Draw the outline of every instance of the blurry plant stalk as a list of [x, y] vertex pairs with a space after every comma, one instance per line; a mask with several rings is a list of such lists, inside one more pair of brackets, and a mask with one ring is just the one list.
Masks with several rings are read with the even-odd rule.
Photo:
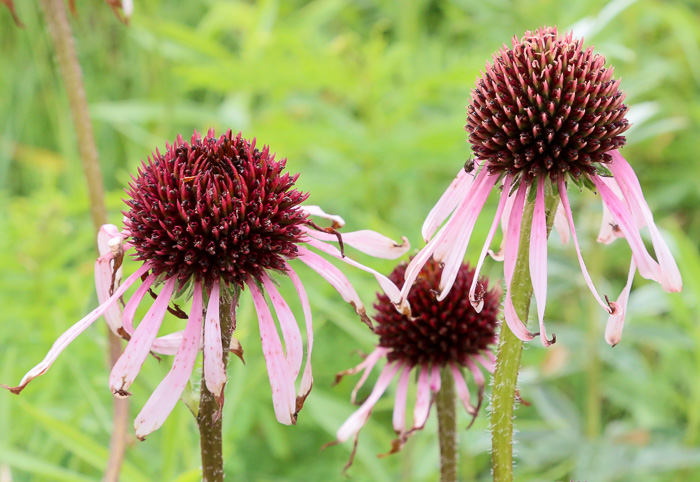
[[[202, 481], [207, 482], [217, 482], [224, 481], [222, 437], [222, 413], [224, 401], [222, 392], [220, 400], [206, 387], [204, 367], [202, 373], [200, 402], [197, 417], [197, 421], [200, 434], [200, 444], [202, 464]], [[226, 289], [221, 291], [219, 306], [219, 313], [222, 347], [222, 358], [224, 369], [226, 369], [230, 352], [229, 348], [235, 327], [235, 309], [237, 304], [238, 288], [232, 288], [236, 291], [232, 294]]]
[[[497, 482], [511, 482], [513, 478], [513, 429], [514, 407], [516, 399], [517, 382], [523, 346], [523, 341], [516, 337], [504, 321], [501, 327], [499, 344], [494, 375], [491, 416], [492, 448], [493, 480]], [[533, 199], [529, 199], [526, 204], [523, 214], [517, 259], [511, 286], [512, 301], [516, 312], [520, 320], [527, 320], [533, 291], [529, 270], [529, 251], [531, 230], [535, 204]], [[551, 231], [559, 201], [558, 195], [553, 192], [552, 182], [546, 180], [545, 189], [545, 201], [547, 233], [547, 238]]]
[[[69, 102], [81, 160], [82, 168], [86, 178], [92, 220], [96, 233], [107, 221], [103, 184], [101, 175], [97, 149], [93, 132], [80, 65], [78, 60], [71, 28], [63, 0], [41, 0], [40, 4], [54, 45], [57, 59]], [[110, 442], [109, 458], [103, 479], [104, 481], [118, 481], [126, 447], [129, 410], [128, 399], [114, 397], [113, 402], [113, 429]], [[115, 364], [122, 352], [122, 340], [108, 329], [107, 334], [109, 343], [109, 367]]]

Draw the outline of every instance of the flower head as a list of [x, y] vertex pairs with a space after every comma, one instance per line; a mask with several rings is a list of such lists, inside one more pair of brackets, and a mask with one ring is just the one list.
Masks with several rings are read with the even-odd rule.
[[[136, 435], [141, 439], [161, 426], [176, 404], [189, 379], [199, 350], [203, 351], [205, 384], [223, 405], [223, 390], [227, 380], [223, 359], [224, 348], [241, 354], [240, 346], [235, 340], [230, 347], [223, 347], [220, 319], [220, 299], [227, 291], [234, 296], [233, 310], [241, 290], [249, 288], [257, 311], [262, 345], [272, 389], [273, 406], [279, 422], [293, 424], [312, 386], [311, 355], [313, 340], [310, 304], [304, 286], [289, 263], [298, 258], [326, 279], [371, 327], [362, 302], [349, 281], [338, 268], [305, 246], [310, 246], [373, 274], [394, 302], [398, 302], [400, 291], [388, 278], [344, 256], [344, 244], [375, 256], [395, 259], [409, 248], [406, 239], [401, 245], [371, 230], [339, 234], [343, 218], [326, 214], [319, 207], [301, 205], [309, 196], [293, 188], [298, 175], [284, 173], [286, 160], [277, 161], [266, 146], [259, 151], [254, 143], [228, 132], [217, 138], [212, 130], [204, 137], [195, 132], [188, 144], [181, 137], [162, 154], [157, 150], [141, 167], [129, 187], [124, 231], [113, 225], [104, 225], [98, 235], [99, 257], [95, 265], [96, 285], [100, 306], [69, 329], [56, 342], [43, 361], [24, 376], [18, 387], [5, 387], [18, 394], [32, 379], [46, 372], [67, 345], [102, 315], [113, 331], [130, 341], [112, 370], [109, 382], [114, 395], [129, 396], [128, 390], [150, 352], [175, 355], [171, 370], [155, 391], [135, 420]], [[298, 392], [294, 389], [304, 360], [301, 332], [290, 307], [282, 297], [271, 277], [276, 273], [289, 276], [297, 292], [304, 314], [308, 347], [306, 361]], [[187, 320], [186, 329], [160, 337], [156, 337], [167, 311]], [[124, 253], [133, 249], [135, 260], [143, 264], [122, 282]], [[156, 299], [136, 328], [133, 323], [136, 311], [148, 293]], [[191, 292], [192, 301], [189, 315], [170, 301], [177, 295]], [[322, 229], [310, 220], [310, 215], [332, 219], [334, 227]], [[118, 302], [130, 286], [139, 285], [122, 310]], [[264, 294], [268, 294], [280, 325], [284, 347]], [[328, 242], [341, 242], [340, 250]]]
[[[622, 134], [628, 127], [624, 97], [603, 58], [570, 34], [560, 36], [555, 28], [542, 28], [513, 41], [513, 48], [502, 47], [472, 92], [466, 127], [475, 157], [474, 163], [463, 168], [424, 221], [423, 236], [428, 244], [407, 267], [400, 306], [405, 313], [410, 310], [407, 296], [421, 268], [431, 257], [445, 266], [438, 288], [438, 299], [444, 299], [453, 287], [477, 218], [493, 188], [499, 186], [500, 198], [496, 214], [478, 260], [477, 275], [483, 263], [500, 221], [504, 236], [502, 249], [493, 258], [504, 261], [506, 292], [504, 306], [506, 323], [519, 338], [528, 340], [534, 337], [516, 314], [510, 294], [511, 283], [517, 258], [526, 202], [535, 204], [530, 229], [529, 268], [540, 327], [539, 333], [545, 347], [555, 341], [546, 336], [544, 316], [547, 293], [547, 262], [548, 214], [558, 211], [553, 224], [562, 234], [562, 241], [572, 237], [585, 281], [599, 303], [610, 315], [605, 339], [613, 345], [619, 342], [631, 283], [637, 268], [643, 277], [659, 282], [666, 291], [680, 291], [682, 284], [678, 267], [657, 228], [634, 171], [618, 150], [626, 142]], [[580, 250], [567, 191], [569, 181], [581, 188], [585, 187], [599, 193], [606, 209], [599, 241], [609, 242], [618, 237], [626, 238], [633, 253], [627, 285], [615, 303], [600, 297], [588, 273]], [[647, 252], [639, 231], [647, 226], [657, 259]], [[479, 311], [482, 301], [474, 281], [469, 290], [470, 302]], [[558, 201], [554, 206], [546, 207], [546, 198]]]
[[[479, 365], [493, 373], [494, 356], [490, 349], [497, 341], [496, 331], [499, 308], [499, 292], [495, 289], [489, 290], [486, 279], [476, 280], [483, 304], [480, 312], [476, 311], [462, 294], [474, 281], [475, 271], [466, 264], [460, 264], [455, 281], [456, 288], [441, 301], [436, 300], [434, 293], [439, 286], [441, 267], [433, 259], [424, 265], [408, 297], [412, 310], [410, 317], [398, 312], [390, 298], [383, 294], [379, 295], [375, 304], [376, 333], [380, 336], [378, 347], [357, 366], [338, 375], [338, 382], [343, 376], [365, 371], [352, 393], [352, 401], [355, 402], [357, 393], [368, 377], [373, 368], [383, 357], [386, 363], [370, 396], [348, 419], [337, 432], [337, 444], [355, 436], [355, 446], [359, 432], [367, 421], [374, 406], [395, 376], [399, 377], [394, 407], [393, 422], [397, 437], [389, 454], [400, 450], [410, 435], [423, 428], [429, 414], [432, 398], [441, 388], [441, 376], [449, 372], [454, 379], [458, 395], [467, 413], [476, 418], [482, 401], [485, 381]], [[417, 379], [417, 394], [412, 427], [406, 428], [406, 396], [413, 369]], [[471, 372], [478, 389], [477, 403], [472, 404], [463, 370]], [[401, 262], [388, 277], [401, 286], [407, 265]], [[347, 466], [352, 463], [354, 451]]]

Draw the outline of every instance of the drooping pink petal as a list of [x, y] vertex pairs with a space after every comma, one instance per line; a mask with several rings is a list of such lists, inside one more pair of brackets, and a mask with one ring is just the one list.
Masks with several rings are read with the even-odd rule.
[[[377, 347], [372, 353], [365, 358], [365, 360], [352, 369], [346, 371], [339, 374], [341, 376], [353, 374], [363, 369], [363, 373], [351, 392], [351, 403], [355, 404], [357, 400], [357, 394], [366, 381], [369, 375], [377, 362], [389, 352], [389, 349], [381, 347]], [[337, 382], [339, 379], [337, 374], [336, 378]]]
[[[123, 250], [121, 244], [122, 237], [118, 229], [115, 225], [105, 224], [100, 229], [97, 236], [97, 243], [100, 256], [95, 263], [95, 282], [98, 301], [102, 305], [110, 296], [110, 289], [112, 286], [112, 276], [114, 273], [114, 290], [118, 287], [121, 281], [123, 272], [121, 266], [113, 273], [114, 260], [115, 254], [123, 256]], [[104, 315], [105, 320], [112, 331], [116, 334], [121, 326], [121, 311], [118, 303], [113, 303], [107, 310]]]
[[434, 363], [431, 369], [431, 375], [430, 388], [433, 393], [439, 392], [441, 385], [441, 378], [440, 367]]
[[283, 336], [287, 361], [294, 380], [296, 379], [300, 371], [303, 358], [303, 346], [299, 327], [291, 309], [280, 293], [275, 285], [267, 275], [263, 274], [262, 278], [263, 286], [269, 296], [278, 318]]
[[606, 204], [627, 241], [632, 251], [633, 257], [641, 275], [645, 278], [661, 282], [660, 266], [656, 262], [648, 253], [633, 219], [632, 215], [626, 207], [598, 176], [590, 176], [598, 190], [604, 203]]
[[515, 197], [508, 225], [508, 231], [505, 236], [504, 259], [504, 273], [506, 292], [504, 303], [504, 318], [508, 326], [511, 330], [520, 340], [527, 341], [531, 340], [535, 335], [528, 330], [525, 325], [519, 318], [516, 312], [512, 301], [511, 292], [511, 284], [518, 256], [523, 211], [527, 188], [526, 184], [521, 182]]
[[477, 295], [476, 290], [477, 284], [480, 283], [479, 278], [480, 271], [502, 216], [507, 199], [511, 184], [511, 178], [507, 177], [504, 182], [501, 196], [494, 219], [483, 246], [475, 270], [472, 283], [469, 292], [469, 296], [470, 302], [477, 313], [480, 313], [484, 305], [483, 296], [483, 292]]
[[338, 430], [336, 435], [339, 442], [343, 442], [359, 432], [366, 422], [369, 417], [374, 406], [385, 391], [393, 378], [402, 365], [398, 362], [394, 363], [388, 363], [383, 369], [369, 397], [343, 424]]
[[203, 354], [204, 376], [207, 389], [218, 399], [222, 401], [223, 390], [227, 381], [226, 371], [223, 361], [223, 348], [219, 309], [220, 297], [220, 286], [218, 282], [214, 282], [211, 287], [204, 326], [204, 343]]
[[457, 365], [450, 361], [450, 369], [455, 382], [455, 386], [458, 397], [462, 403], [467, 413], [474, 416], [477, 412], [476, 408], [470, 403], [470, 396], [467, 384], [461, 371]]
[[[615, 220], [604, 202], [603, 201], [602, 206], [603, 213], [601, 223], [601, 227], [596, 241], [606, 245], [610, 244], [616, 239], [620, 237], [624, 237]], [[625, 199], [619, 186], [613, 178], [600, 177], [601, 181], [607, 185], [620, 200]]]
[[294, 286], [300, 299], [305, 319], [306, 332], [307, 338], [307, 353], [306, 362], [300, 385], [297, 394], [297, 402], [296, 411], [298, 412], [301, 408], [312, 387], [313, 383], [311, 357], [313, 346], [313, 339], [312, 316], [309, 300], [303, 284], [298, 276], [288, 263], [285, 263], [286, 271]]
[[678, 292], [682, 290], [682, 279], [676, 262], [668, 247], [655, 224], [653, 215], [645, 199], [639, 182], [633, 170], [627, 161], [616, 151], [612, 151], [613, 161], [609, 166], [622, 190], [629, 205], [633, 208], [633, 213], [636, 209], [641, 213], [650, 233], [654, 250], [660, 266], [660, 282], [664, 290], [670, 292]]
[[422, 227], [422, 236], [427, 244], [437, 229], [454, 210], [460, 202], [467, 194], [474, 178], [473, 173], [468, 173], [461, 167], [456, 177], [451, 183], [431, 210], [426, 218]]
[[[343, 243], [373, 257], [388, 259], [395, 259], [406, 253], [410, 248], [410, 244], [406, 237], [402, 237], [402, 243], [400, 244], [390, 238], [371, 230], [360, 230], [351, 232], [341, 233]], [[309, 236], [318, 240], [329, 242], [338, 242], [338, 236], [307, 227], [301, 229]]]
[[135, 313], [138, 307], [146, 294], [158, 277], [153, 274], [147, 277], [137, 289], [126, 304], [122, 316], [122, 322], [124, 330], [131, 336], [133, 336], [135, 330], [133, 324]]
[[544, 190], [545, 178], [541, 177], [538, 182], [532, 223], [530, 249], [529, 252], [529, 265], [534, 295], [536, 303], [540, 329], [540, 336], [542, 343], [545, 347], [551, 345], [556, 339], [549, 340], [546, 334], [544, 322], [544, 316], [547, 294], [547, 234], [546, 217], [544, 197]]
[[[151, 348], [154, 353], [165, 355], [175, 355], [183, 341], [184, 331], [183, 329], [155, 339]], [[202, 350], [201, 340], [198, 349]]]
[[273, 405], [276, 417], [279, 422], [287, 425], [296, 424], [296, 399], [294, 382], [289, 365], [284, 354], [280, 338], [270, 311], [263, 295], [253, 280], [247, 283], [250, 290], [258, 316], [259, 325], [262, 348], [272, 392]]
[[553, 224], [554, 229], [556, 230], [560, 238], [562, 245], [565, 245], [569, 242], [570, 236], [569, 224], [567, 222], [567, 218], [564, 211], [562, 204], [559, 204], [556, 211]]
[[418, 378], [416, 396], [416, 402], [414, 408], [414, 417], [412, 430], [422, 429], [426, 422], [429, 414], [431, 403], [430, 376], [430, 371], [428, 367], [424, 365], [422, 367]]
[[31, 380], [46, 373], [63, 350], [79, 335], [103, 314], [109, 306], [117, 301], [126, 291], [132, 285], [145, 273], [150, 269], [150, 265], [144, 263], [136, 272], [126, 279], [122, 285], [117, 288], [112, 296], [66, 331], [56, 340], [43, 360], [24, 375], [18, 386], [12, 387], [5, 385], [0, 386], [9, 390], [16, 394], [20, 393]]
[[129, 396], [127, 390], [131, 385], [138, 374], [145, 360], [149, 353], [165, 315], [176, 283], [176, 278], [172, 277], [166, 280], [157, 298], [135, 331], [122, 354], [115, 364], [111, 372], [109, 380], [110, 388], [116, 396]]
[[336, 289], [343, 299], [345, 301], [351, 304], [357, 313], [367, 325], [371, 327], [371, 322], [366, 313], [365, 307], [355, 289], [345, 275], [335, 266], [317, 254], [310, 251], [302, 246], [297, 246], [298, 250], [298, 259], [314, 270]]
[[570, 205], [568, 199], [566, 183], [563, 176], [561, 176], [558, 181], [558, 185], [561, 201], [561, 205], [569, 225], [575, 248], [584, 279], [590, 290], [599, 304], [610, 314], [612, 311], [611, 307], [600, 297], [591, 279], [582, 256], [576, 233], [573, 217]]
[[406, 408], [408, 385], [412, 367], [405, 365], [403, 368], [399, 378], [395, 395], [395, 401], [392, 421], [395, 432], [401, 437], [406, 432], [406, 424], [405, 420], [406, 416]]
[[437, 298], [440, 301], [444, 300], [453, 285], [463, 261], [475, 223], [485, 203], [499, 176], [497, 175], [488, 175], [479, 186], [478, 177], [485, 170], [481, 170], [474, 183], [474, 196], [469, 198], [469, 202], [466, 208], [465, 225], [461, 231], [458, 238], [457, 245], [449, 250], [444, 260], [444, 266], [438, 289], [440, 293]]
[[627, 305], [632, 284], [636, 270], [634, 259], [632, 259], [630, 265], [627, 282], [624, 288], [616, 301], [618, 308], [615, 314], [610, 315], [606, 325], [605, 336], [606, 342], [613, 346], [617, 345], [620, 341], [627, 309]]
[[482, 403], [485, 386], [485, 378], [483, 374], [474, 361], [468, 358], [464, 361], [471, 372], [478, 389], [478, 396], [477, 413]]
[[179, 349], [175, 356], [171, 370], [157, 387], [135, 419], [134, 427], [137, 438], [141, 439], [160, 428], [174, 408], [190, 378], [199, 350], [202, 327], [202, 313], [203, 309], [202, 288], [200, 281], [195, 281], [191, 309], [189, 317]]
[[375, 270], [353, 260], [346, 256], [342, 256], [341, 252], [336, 247], [314, 239], [309, 239], [307, 242], [309, 245], [346, 263], [374, 275], [381, 288], [393, 303], [398, 303], [400, 300], [400, 291], [398, 288], [389, 278]]
[[489, 350], [485, 352], [486, 358], [480, 354], [472, 357], [477, 361], [490, 373], [494, 373], [495, 369], [496, 359], [494, 353]]
[[316, 216], [326, 219], [328, 219], [332, 221], [335, 227], [341, 227], [345, 225], [345, 222], [343, 218], [339, 216], [326, 213], [319, 206], [315, 205], [302, 205], [298, 207], [301, 211], [309, 215]]
[[506, 235], [508, 231], [508, 225], [511, 213], [516, 196], [508, 196], [501, 218], [501, 229], [503, 236], [498, 252], [494, 252], [493, 250], [489, 250], [489, 255], [496, 261], [502, 262], [504, 259], [504, 253], [505, 241]]

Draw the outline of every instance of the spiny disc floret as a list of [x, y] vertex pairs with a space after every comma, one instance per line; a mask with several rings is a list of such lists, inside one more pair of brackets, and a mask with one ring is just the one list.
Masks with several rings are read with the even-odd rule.
[[[412, 311], [411, 318], [398, 312], [386, 295], [380, 294], [374, 306], [377, 311], [375, 331], [380, 337], [380, 346], [392, 349], [387, 356], [390, 361], [397, 360], [405, 362], [412, 366], [431, 363], [443, 366], [450, 361], [463, 366], [469, 358], [482, 352], [495, 342], [497, 321], [499, 310], [499, 296], [496, 290], [488, 290], [487, 279], [481, 278], [477, 291], [483, 295], [484, 306], [481, 312], [477, 313], [469, 301], [468, 293], [475, 273], [466, 263], [461, 266], [454, 285], [445, 299], [439, 302], [436, 298], [442, 270], [439, 264], [431, 259], [423, 268], [408, 297]], [[407, 263], [402, 263], [396, 267], [389, 277], [398, 286], [402, 286]]]
[[612, 158], [605, 152], [622, 147], [626, 139], [621, 134], [630, 127], [625, 115], [628, 109], [623, 102], [625, 95], [619, 88], [620, 81], [612, 79], [613, 67], [605, 68], [605, 58], [593, 52], [592, 46], [583, 51], [582, 40], [573, 38], [571, 33], [559, 37], [556, 28], [540, 28], [533, 33], [528, 31], [522, 39], [512, 38], [513, 49], [503, 46], [493, 58], [493, 65], [487, 63], [486, 72], [478, 79], [471, 96], [466, 128], [473, 151], [478, 158], [485, 161], [490, 173], [505, 172], [512, 175], [522, 173], [526, 180], [542, 174], [549, 174], [552, 178], [567, 172], [576, 178], [583, 174], [594, 175], [596, 163], [608, 163]]
[[125, 224], [136, 252], [136, 259], [150, 263], [156, 275], [176, 276], [182, 285], [193, 277], [210, 284], [220, 279], [241, 286], [250, 278], [259, 279], [264, 269], [283, 270], [285, 259], [295, 258], [301, 234], [300, 226], [306, 222], [307, 216], [297, 207], [309, 196], [292, 188], [298, 176], [282, 173], [287, 160], [275, 161], [267, 146], [260, 151], [240, 134], [234, 137], [230, 131], [217, 139], [212, 129], [204, 139], [196, 131], [188, 144], [179, 135], [176, 144], [167, 146], [163, 156], [157, 151], [139, 169], [138, 174], [129, 185]]

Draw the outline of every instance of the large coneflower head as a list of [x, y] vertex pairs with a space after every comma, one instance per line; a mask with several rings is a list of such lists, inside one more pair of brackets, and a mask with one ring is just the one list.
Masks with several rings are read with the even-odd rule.
[[594, 174], [597, 163], [608, 164], [612, 159], [607, 151], [621, 148], [625, 143], [625, 137], [620, 135], [631, 126], [625, 117], [628, 108], [623, 102], [625, 95], [619, 88], [620, 81], [613, 79], [613, 68], [605, 66], [605, 58], [589, 47], [584, 50], [582, 40], [573, 38], [572, 33], [559, 35], [556, 28], [544, 27], [533, 32], [529, 31], [520, 39], [513, 37], [512, 48], [502, 47], [493, 57], [493, 64], [486, 63], [486, 72], [477, 80], [468, 109], [467, 128], [472, 149], [479, 160], [487, 160], [489, 172], [524, 173], [526, 180], [542, 174], [548, 174], [553, 178], [560, 173], [568, 173], [577, 178], [582, 174]]
[[[472, 306], [467, 295], [474, 277], [474, 270], [464, 263], [457, 275], [454, 286], [446, 298], [441, 301], [436, 300], [442, 270], [437, 262], [431, 259], [423, 267], [408, 297], [412, 312], [411, 316], [407, 316], [398, 311], [386, 295], [380, 294], [374, 306], [377, 311], [375, 332], [380, 336], [379, 346], [390, 350], [387, 355], [389, 361], [400, 360], [412, 365], [433, 364], [444, 366], [452, 361], [462, 365], [469, 355], [478, 355], [494, 343], [500, 302], [497, 290], [488, 290], [485, 279], [478, 281], [483, 307], [479, 314]], [[398, 286], [402, 286], [407, 263], [400, 263], [388, 277]]]
[[283, 173], [286, 160], [276, 161], [267, 146], [260, 150], [239, 134], [234, 137], [230, 131], [218, 138], [210, 131], [204, 139], [196, 131], [189, 144], [180, 137], [161, 154], [157, 151], [140, 169], [130, 185], [125, 224], [132, 238], [137, 260], [149, 262], [155, 274], [176, 277], [181, 284], [194, 277], [208, 285], [220, 279], [242, 287], [249, 278], [259, 281], [265, 270], [283, 271], [285, 260], [295, 259], [302, 232], [300, 227], [309, 217], [298, 206], [309, 196], [293, 188], [298, 175]]

